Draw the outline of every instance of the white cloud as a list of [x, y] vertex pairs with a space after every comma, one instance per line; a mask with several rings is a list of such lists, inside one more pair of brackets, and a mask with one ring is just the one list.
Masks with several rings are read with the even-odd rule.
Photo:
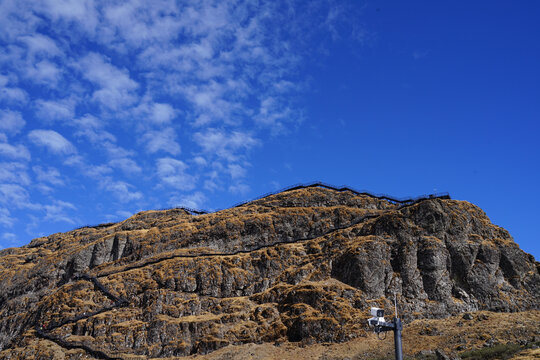
[[64, 55], [53, 39], [40, 33], [34, 32], [17, 38], [20, 48], [19, 52], [12, 52], [14, 66], [18, 71], [20, 77], [30, 81], [34, 84], [44, 85], [50, 88], [55, 88], [61, 79], [64, 70], [55, 62]]
[[217, 183], [213, 180], [207, 180], [209, 179], [205, 180], [203, 185], [204, 189], [211, 191], [214, 191], [219, 189], [219, 187]]
[[75, 104], [72, 99], [54, 100], [43, 100], [41, 99], [36, 101], [37, 113], [38, 116], [43, 119], [55, 121], [56, 120], [71, 120], [74, 116], [75, 112], [74, 108]]
[[114, 159], [119, 159], [128, 158], [132, 156], [136, 155], [135, 151], [130, 150], [119, 146], [112, 142], [107, 141], [103, 141], [105, 142], [99, 144], [106, 152], [109, 156], [110, 157]]
[[84, 167], [82, 170], [83, 174], [94, 179], [100, 179], [107, 175], [112, 173], [113, 169], [106, 165], [87, 165], [83, 163], [81, 163], [78, 165]]
[[4, 131], [13, 134], [17, 134], [24, 127], [26, 123], [22, 116], [20, 112], [8, 110], [0, 110], [0, 131]]
[[12, 217], [10, 211], [6, 208], [0, 208], [0, 225], [2, 225], [6, 227], [13, 227], [16, 221], [16, 219]]
[[285, 103], [281, 100], [273, 96], [269, 96], [261, 101], [260, 106], [259, 113], [255, 116], [255, 120], [262, 125], [269, 126], [275, 134], [283, 129], [283, 124], [286, 120], [291, 119], [298, 119], [299, 115], [294, 114], [293, 110]]
[[144, 2], [132, 1], [105, 7], [104, 11], [104, 16], [105, 20], [102, 24], [104, 27], [101, 35], [103, 40], [114, 43], [119, 42], [133, 48], [145, 47], [149, 44], [157, 42], [167, 42], [171, 40], [181, 32], [182, 20], [179, 16], [181, 11], [174, 2], [168, 1], [153, 1], [151, 6]]
[[10, 158], [15, 159], [26, 160], [30, 160], [31, 156], [30, 153], [26, 147], [22, 145], [11, 145], [7, 143], [0, 143], [0, 155]]
[[[29, 7], [17, 0], [5, 0], [0, 2], [0, 38], [4, 40], [9, 40], [11, 41], [23, 33], [27, 33], [29, 29], [33, 29], [39, 20], [30, 10]], [[13, 16], [16, 14], [21, 16]]]
[[0, 163], [0, 182], [7, 183], [13, 183], [26, 186], [30, 184], [30, 179], [27, 173], [27, 165], [22, 163], [12, 162], [8, 163], [4, 162], [5, 163]]
[[47, 195], [51, 194], [55, 192], [55, 189], [50, 186], [43, 183], [39, 183], [35, 185], [35, 188], [41, 193]]
[[140, 166], [133, 160], [128, 158], [116, 158], [118, 159], [113, 159], [108, 163], [111, 167], [116, 168], [117, 168], [128, 174], [133, 174], [140, 173], [142, 170]]
[[115, 180], [109, 177], [105, 177], [107, 178], [102, 179], [100, 183], [101, 187], [110, 192], [121, 202], [128, 202], [136, 200], [140, 200], [143, 196], [142, 192], [136, 191], [132, 191], [135, 187], [127, 182]]
[[57, 84], [61, 78], [62, 73], [62, 69], [60, 68], [54, 63], [47, 60], [43, 60], [31, 65], [26, 67], [26, 72], [25, 76], [33, 80], [32, 81], [41, 83], [49, 86], [50, 87], [55, 88]]
[[167, 152], [172, 155], [178, 155], [181, 150], [180, 145], [176, 141], [176, 134], [173, 128], [168, 127], [162, 130], [150, 131], [146, 132], [142, 137], [142, 141], [145, 142], [146, 150], [150, 153], [155, 153], [159, 151]]
[[[94, 33], [96, 27], [98, 22], [96, 8], [93, 0], [47, 0], [38, 3], [42, 13], [46, 15], [53, 20], [70, 24], [74, 24], [80, 27], [85, 31], [90, 34]], [[68, 31], [72, 29], [68, 25], [67, 27]]]
[[76, 154], [68, 157], [67, 157], [63, 163], [64, 165], [75, 166], [80, 166], [81, 168], [85, 168], [84, 158], [81, 156], [77, 154]]
[[206, 159], [201, 156], [196, 156], [193, 160], [194, 163], [202, 167], [207, 165], [207, 163]]
[[73, 120], [73, 125], [75, 126], [79, 129], [91, 129], [93, 130], [102, 129], [103, 127], [102, 121], [101, 121], [93, 115], [91, 114], [85, 114], [85, 115], [79, 118]]
[[74, 120], [72, 124], [77, 128], [75, 135], [87, 139], [95, 146], [106, 153], [111, 159], [108, 163], [110, 167], [119, 169], [128, 174], [140, 173], [142, 169], [135, 160], [129, 158], [134, 155], [134, 152], [121, 147], [116, 144], [117, 139], [113, 134], [103, 129], [104, 125], [103, 122], [94, 116], [87, 114], [79, 119]]
[[150, 117], [153, 122], [157, 124], [166, 124], [170, 123], [175, 116], [175, 111], [172, 106], [168, 104], [158, 103], [153, 103], [151, 110]]
[[103, 129], [103, 125], [101, 121], [91, 114], [87, 114], [82, 117], [74, 120], [71, 124], [76, 127], [75, 135], [81, 137], [88, 139], [92, 144], [102, 146], [105, 144], [108, 144], [116, 142], [116, 137], [111, 133]]
[[30, 35], [21, 36], [18, 40], [25, 44], [27, 47], [27, 52], [30, 57], [33, 57], [37, 55], [43, 55], [47, 57], [51, 57], [61, 55], [62, 51], [58, 47], [53, 39], [49, 37], [39, 33], [35, 33]]
[[193, 176], [186, 173], [185, 171], [188, 167], [185, 163], [179, 160], [171, 158], [162, 158], [157, 160], [157, 174], [163, 184], [182, 190], [192, 190], [195, 186], [196, 178]]
[[93, 92], [93, 99], [105, 107], [111, 110], [118, 110], [125, 106], [129, 106], [135, 102], [137, 98], [135, 91], [138, 87], [138, 83], [130, 78], [128, 70], [124, 69], [120, 69], [111, 64], [109, 60], [102, 55], [95, 53], [90, 53], [75, 64], [75, 67], [79, 69], [83, 77], [98, 86], [99, 88]]
[[246, 169], [240, 165], [238, 164], [229, 164], [227, 169], [232, 179], [238, 179], [246, 176]]
[[148, 123], [156, 125], [167, 125], [171, 123], [177, 115], [178, 111], [171, 105], [166, 103], [160, 103], [154, 102], [148, 94], [143, 97], [143, 98], [133, 112], [135, 116], [140, 117], [144, 121], [148, 121]]
[[75, 147], [66, 139], [62, 135], [55, 131], [51, 130], [33, 130], [28, 135], [29, 139], [35, 144], [47, 148], [51, 153], [67, 155], [71, 154], [76, 153]]
[[30, 209], [34, 210], [42, 208], [37, 204], [33, 204], [30, 200], [30, 196], [26, 189], [19, 185], [15, 184], [0, 184], [0, 203], [9, 206], [13, 208]]
[[196, 132], [194, 135], [194, 141], [201, 146], [204, 152], [217, 155], [230, 161], [235, 161], [238, 157], [237, 153], [240, 151], [245, 151], [250, 149], [254, 146], [258, 144], [258, 140], [256, 139], [250, 134], [246, 132], [238, 131], [226, 132], [228, 131], [213, 128], [209, 128], [202, 132]]
[[71, 224], [76, 224], [74, 218], [69, 216], [66, 211], [69, 210], [76, 210], [76, 207], [71, 203], [59, 200], [54, 200], [52, 204], [42, 206], [46, 213], [43, 220], [47, 221], [58, 222], [65, 222]]
[[33, 166], [32, 169], [36, 175], [38, 181], [55, 185], [60, 186], [64, 185], [64, 181], [61, 176], [60, 172], [56, 169], [51, 167], [47, 168], [43, 168], [42, 166]]
[[0, 101], [4, 101], [9, 104], [22, 105], [28, 102], [28, 94], [23, 89], [15, 87], [10, 87], [4, 86], [0, 84]]
[[220, 121], [228, 123], [235, 123], [233, 114], [235, 110], [241, 111], [242, 105], [229, 98], [229, 93], [231, 90], [228, 83], [223, 83], [211, 81], [207, 84], [199, 84], [183, 87], [182, 91], [195, 110], [194, 114], [195, 118], [194, 122], [195, 126], [199, 126], [206, 125], [213, 122]]
[[100, 147], [104, 147], [108, 146], [116, 141], [116, 136], [107, 131], [98, 128], [86, 127], [81, 127], [75, 131], [75, 136], [84, 137], [94, 145], [98, 145]]

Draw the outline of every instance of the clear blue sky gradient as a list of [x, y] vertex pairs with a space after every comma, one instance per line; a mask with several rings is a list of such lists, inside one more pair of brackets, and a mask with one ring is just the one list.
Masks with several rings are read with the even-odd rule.
[[539, 219], [540, 147], [538, 140], [540, 125], [540, 1], [443, 2], [425, 1], [279, 1], [254, 5], [248, 2], [156, 2], [146, 8], [125, 2], [121, 8], [94, 1], [69, 3], [53, 1], [38, 5], [0, 0], [0, 132], [0, 247], [21, 246], [36, 237], [88, 225], [121, 220], [138, 211], [184, 205], [209, 210], [221, 209], [293, 184], [320, 181], [398, 197], [411, 197], [434, 192], [449, 192], [452, 197], [479, 205], [494, 223], [507, 229], [522, 249], [540, 259]]

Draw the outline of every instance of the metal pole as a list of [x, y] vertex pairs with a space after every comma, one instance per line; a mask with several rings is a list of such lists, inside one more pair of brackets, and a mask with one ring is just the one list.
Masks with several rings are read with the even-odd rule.
[[395, 313], [395, 318], [398, 318], [397, 302], [397, 295], [394, 291], [394, 297]]
[[394, 333], [395, 355], [395, 359], [398, 360], [403, 360], [402, 341], [402, 333], [401, 335], [402, 328], [402, 324], [400, 319], [396, 317], [393, 319], [394, 327]]

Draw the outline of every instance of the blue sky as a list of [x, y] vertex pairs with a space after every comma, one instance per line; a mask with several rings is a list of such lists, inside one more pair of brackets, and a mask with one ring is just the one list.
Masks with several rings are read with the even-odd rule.
[[0, 247], [22, 246], [33, 238], [88, 225], [122, 220], [138, 211], [183, 206], [211, 210], [220, 209], [293, 184], [320, 181], [401, 197], [448, 191], [456, 199], [467, 200], [483, 208], [494, 223], [507, 228], [523, 249], [540, 259], [539, 239], [537, 234], [540, 174], [538, 135], [540, 115], [540, 49], [538, 45], [540, 5], [538, 1], [332, 1], [117, 1], [71, 0], [22, 1], [0, 0]]

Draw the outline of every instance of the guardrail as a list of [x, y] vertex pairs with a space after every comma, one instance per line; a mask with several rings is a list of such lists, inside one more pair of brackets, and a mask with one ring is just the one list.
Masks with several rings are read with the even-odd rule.
[[377, 194], [366, 191], [359, 191], [345, 186], [337, 187], [333, 185], [322, 182], [312, 182], [314, 183], [302, 184], [296, 184], [274, 192], [270, 192], [251, 200], [239, 203], [232, 207], [239, 207], [258, 200], [281, 193], [288, 192], [296, 190], [319, 187], [340, 192], [350, 192], [356, 195], [361, 195], [388, 201], [399, 204], [413, 203], [414, 202], [423, 199], [435, 198], [446, 199], [451, 199], [450, 195], [446, 192], [429, 194], [411, 198], [398, 198], [392, 197], [386, 194]]
[[[276, 194], [297, 190], [317, 187], [342, 192], [350, 192], [356, 195], [361, 195], [388, 201], [397, 204], [406, 204], [415, 202], [422, 199], [431, 199], [435, 198], [444, 199], [451, 199], [449, 192], [434, 193], [411, 198], [400, 198], [392, 197], [386, 194], [376, 194], [371, 192], [355, 190], [354, 188], [343, 186], [339, 187], [323, 182], [312, 182], [314, 183], [302, 184], [296, 184], [273, 192], [269, 192], [248, 201], [237, 203], [230, 208], [240, 207], [269, 196], [278, 195]], [[182, 210], [192, 215], [203, 215], [218, 212], [225, 209], [219, 209], [209, 212], [209, 211], [187, 207], [175, 207], [173, 208], [165, 208], [160, 210]], [[93, 228], [97, 229], [114, 225], [117, 223], [105, 223], [103, 224], [83, 226], [74, 230], [78, 230], [84, 228]]]

